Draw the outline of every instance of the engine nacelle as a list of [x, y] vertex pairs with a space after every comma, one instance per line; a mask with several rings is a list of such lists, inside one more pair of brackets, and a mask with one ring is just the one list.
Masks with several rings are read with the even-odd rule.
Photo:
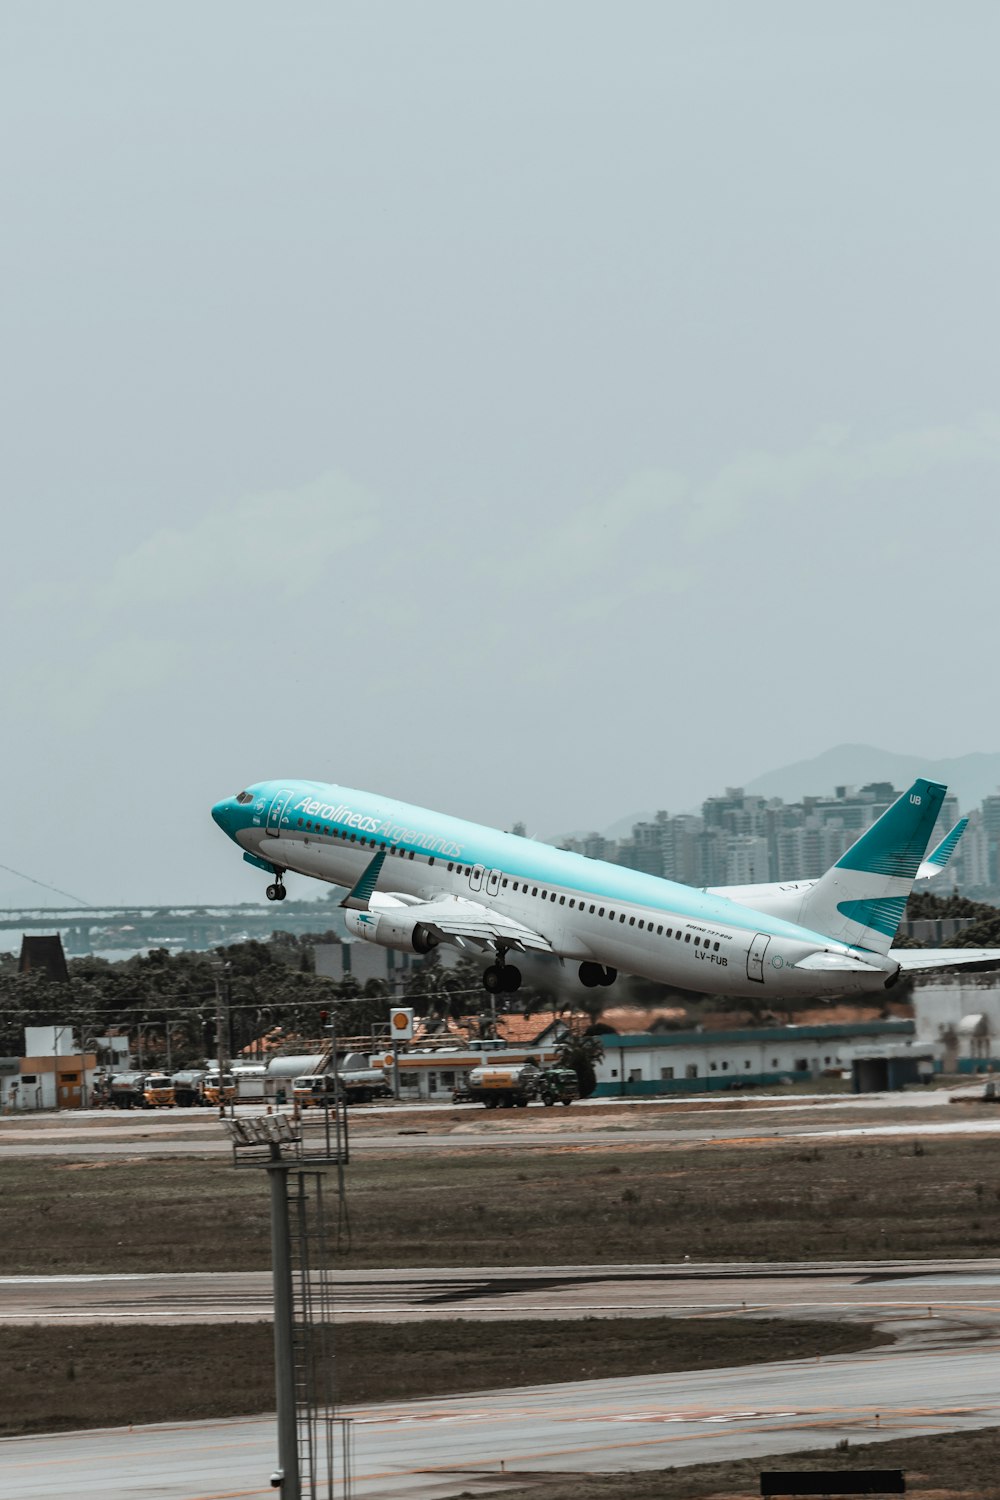
[[345, 911], [345, 920], [348, 931], [356, 936], [373, 943], [407, 953], [427, 954], [438, 945], [439, 940], [435, 933], [402, 903], [374, 905], [378, 898], [373, 898], [371, 911]]

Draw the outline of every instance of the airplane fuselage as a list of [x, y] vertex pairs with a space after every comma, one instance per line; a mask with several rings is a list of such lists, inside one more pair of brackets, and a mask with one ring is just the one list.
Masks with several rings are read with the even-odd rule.
[[[863, 953], [791, 923], [705, 891], [368, 793], [312, 781], [261, 782], [212, 809], [216, 820], [256, 866], [276, 872], [292, 871], [352, 890], [381, 850], [385, 855], [376, 888], [409, 903], [452, 896], [479, 903], [542, 936], [561, 959], [594, 964], [695, 991], [736, 996], [786, 998], [881, 991], [896, 977], [897, 964], [877, 954]], [[825, 973], [824, 954], [838, 965]]]

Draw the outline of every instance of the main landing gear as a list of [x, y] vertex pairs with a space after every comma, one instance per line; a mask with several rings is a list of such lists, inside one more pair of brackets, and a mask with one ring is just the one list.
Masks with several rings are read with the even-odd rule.
[[506, 962], [504, 950], [498, 952], [498, 960], [484, 971], [482, 980], [484, 988], [491, 994], [504, 993], [513, 993], [519, 989], [522, 981], [521, 971], [517, 967]]
[[268, 885], [266, 889], [266, 896], [269, 901], [282, 901], [286, 898], [287, 892], [282, 880], [283, 872], [278, 872], [276, 880], [274, 883]]
[[617, 971], [613, 968], [607, 968], [590, 961], [584, 961], [579, 968], [579, 980], [584, 987], [590, 988], [611, 986], [617, 978]]

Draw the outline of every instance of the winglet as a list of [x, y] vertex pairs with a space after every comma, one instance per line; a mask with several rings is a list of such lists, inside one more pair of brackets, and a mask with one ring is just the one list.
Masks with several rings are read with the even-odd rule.
[[963, 834], [968, 823], [968, 817], [963, 817], [959, 821], [926, 858], [919, 867], [916, 878], [922, 881], [929, 880], [942, 873], [949, 861]]
[[385, 850], [379, 850], [366, 867], [355, 886], [340, 903], [340, 907], [355, 910], [369, 910], [370, 899], [375, 890], [386, 856]]

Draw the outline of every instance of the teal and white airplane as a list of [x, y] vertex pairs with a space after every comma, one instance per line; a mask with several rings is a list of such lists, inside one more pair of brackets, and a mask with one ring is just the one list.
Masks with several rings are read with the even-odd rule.
[[877, 992], [892, 987], [904, 971], [1000, 964], [1000, 950], [893, 949], [892, 944], [915, 878], [942, 868], [962, 831], [961, 825], [921, 865], [947, 789], [918, 778], [819, 881], [704, 891], [365, 792], [309, 781], [260, 782], [213, 806], [212, 818], [243, 851], [244, 859], [270, 876], [268, 899], [285, 898], [284, 874], [289, 870], [346, 888], [347, 928], [360, 938], [397, 950], [425, 954], [442, 943], [482, 950], [492, 958], [482, 978], [489, 992], [514, 992], [522, 980], [509, 955], [526, 952], [547, 953], [577, 965], [584, 986], [611, 986], [620, 971], [693, 991], [740, 996], [803, 997]]

